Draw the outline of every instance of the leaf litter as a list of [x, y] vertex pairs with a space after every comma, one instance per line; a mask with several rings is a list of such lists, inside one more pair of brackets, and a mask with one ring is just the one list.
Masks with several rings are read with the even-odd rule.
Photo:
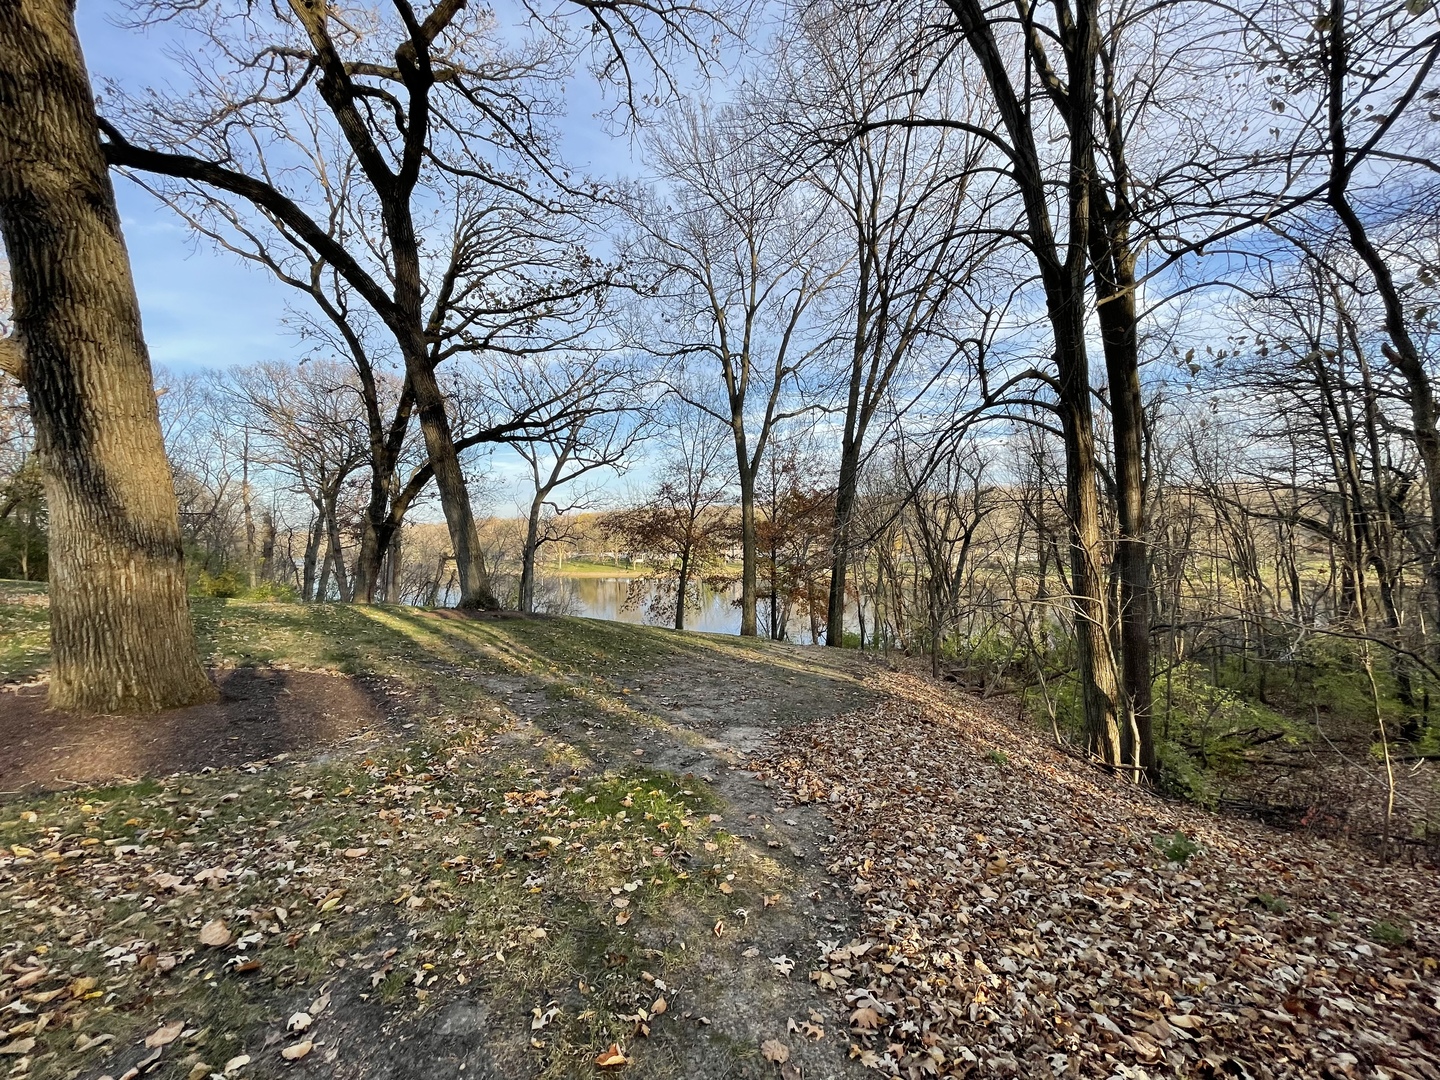
[[[827, 868], [863, 906], [862, 932], [849, 942], [825, 941], [810, 979], [829, 994], [849, 1034], [851, 1056], [880, 1074], [917, 1079], [931, 1076], [1290, 1078], [1440, 1079], [1440, 984], [1437, 980], [1438, 877], [1432, 869], [1379, 865], [1359, 848], [1215, 816], [1129, 788], [1055, 749], [1031, 729], [906, 673], [875, 678], [887, 701], [793, 730], [752, 766], [783, 789], [780, 804], [818, 803], [837, 829]], [[1009, 766], [994, 767], [998, 749]]]

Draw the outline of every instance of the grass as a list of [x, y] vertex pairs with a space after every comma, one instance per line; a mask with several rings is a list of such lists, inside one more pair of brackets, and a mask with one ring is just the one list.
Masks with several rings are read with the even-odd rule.
[[[158, 1077], [182, 1077], [201, 1061], [215, 1069], [283, 1027], [286, 1017], [329, 989], [354, 1016], [379, 1006], [406, 1016], [478, 987], [499, 1017], [497, 1051], [512, 1074], [557, 1077], [586, 1073], [606, 1045], [630, 1040], [638, 1011], [653, 1005], [655, 980], [705, 979], [713, 925], [740, 899], [761, 908], [760, 896], [783, 885], [785, 871], [720, 828], [710, 792], [653, 769], [595, 767], [588, 747], [559, 735], [495, 738], [517, 721], [486, 683], [533, 687], [575, 726], [634, 722], [620, 682], [688, 654], [749, 649], [720, 639], [570, 618], [469, 618], [388, 606], [306, 605], [195, 598], [192, 607], [202, 654], [213, 664], [275, 665], [376, 674], [409, 701], [416, 727], [403, 738], [317, 762], [171, 778], [90, 790], [0, 799], [0, 970], [40, 970], [34, 1013], [0, 1022], [0, 1044], [34, 1045], [15, 1055], [38, 1080], [123, 1071], [140, 1040], [170, 1019], [184, 1019], [186, 1033], [167, 1051]], [[4, 679], [31, 677], [47, 663], [46, 612], [38, 590], [0, 586]], [[200, 928], [221, 919], [237, 943], [216, 949], [200, 943]], [[320, 1032], [345, 1024], [338, 1000]]]
[[0, 683], [28, 680], [41, 673], [48, 663], [49, 645], [48, 608], [45, 601], [46, 589], [43, 583], [12, 581], [0, 581]]

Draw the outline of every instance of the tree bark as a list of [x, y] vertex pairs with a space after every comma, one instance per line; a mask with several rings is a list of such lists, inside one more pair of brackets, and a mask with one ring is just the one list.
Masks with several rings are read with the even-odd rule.
[[95, 712], [155, 711], [213, 698], [214, 691], [200, 665], [188, 608], [177, 503], [165, 454], [148, 354], [113, 191], [100, 146], [94, 99], [69, 6], [59, 0], [8, 0], [0, 6], [0, 224], [13, 278], [15, 336], [0, 351], [0, 366], [22, 381], [29, 399], [51, 520], [50, 575], [52, 670], [49, 697], [52, 707]]
[[528, 511], [526, 537], [522, 553], [522, 569], [519, 588], [519, 611], [531, 614], [534, 610], [535, 570], [536, 555], [539, 544], [539, 526], [544, 504], [542, 495], [537, 494]]
[[844, 642], [844, 622], [850, 539], [850, 521], [853, 511], [859, 479], [859, 445], [852, 432], [850, 412], [858, 406], [858, 388], [854, 388], [852, 380], [851, 402], [847, 410], [847, 420], [840, 466], [833, 518], [832, 559], [826, 622], [826, 645], [830, 647], [842, 647]]
[[685, 628], [685, 616], [690, 570], [690, 553], [688, 549], [682, 553], [678, 578], [675, 624], [675, 629], [682, 632]]
[[322, 505], [317, 507], [317, 516], [309, 532], [303, 559], [302, 600], [309, 601], [324, 598], [317, 595], [316, 588], [320, 546], [325, 533], [324, 525], [325, 517]]
[[1119, 534], [1113, 556], [1119, 583], [1119, 638], [1122, 684], [1121, 700], [1126, 714], [1122, 731], [1130, 735], [1121, 760], [1140, 771], [1152, 784], [1160, 780], [1152, 723], [1150, 578], [1149, 559], [1145, 536], [1146, 509], [1143, 399], [1139, 373], [1134, 261], [1123, 236], [1113, 230], [1125, 228], [1113, 222], [1108, 236], [1097, 235], [1092, 244], [1095, 287], [1110, 394], [1116, 497]]
[[754, 476], [745, 463], [743, 449], [740, 455], [742, 461], [739, 480], [741, 509], [742, 573], [742, 595], [740, 636], [758, 636], [757, 615], [758, 562], [757, 555], [757, 534], [755, 510], [755, 489]]

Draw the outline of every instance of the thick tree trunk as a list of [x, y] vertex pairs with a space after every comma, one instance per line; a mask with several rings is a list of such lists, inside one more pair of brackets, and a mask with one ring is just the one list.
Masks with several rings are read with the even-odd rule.
[[215, 694], [200, 665], [188, 609], [177, 505], [165, 454], [148, 355], [113, 191], [100, 147], [92, 95], [69, 5], [59, 0], [7, 0], [0, 4], [0, 224], [13, 278], [15, 338], [4, 343], [0, 366], [19, 377], [28, 394], [51, 521], [50, 574], [52, 673], [49, 698], [53, 707], [91, 711], [152, 711], [206, 700]]
[[1060, 406], [1066, 453], [1067, 510], [1071, 521], [1070, 551], [1072, 604], [1077, 651], [1077, 667], [1082, 689], [1088, 752], [1110, 765], [1123, 762], [1120, 731], [1115, 705], [1118, 689], [1108, 630], [1109, 622], [1105, 598], [1100, 520], [1096, 482], [1095, 450], [1088, 406], [1080, 408], [1072, 397]]
[[1122, 759], [1154, 784], [1159, 778], [1152, 723], [1150, 604], [1150, 569], [1144, 532], [1146, 518], [1145, 495], [1143, 401], [1139, 371], [1133, 260], [1124, 249], [1123, 239], [1117, 245], [1099, 236], [1093, 248], [1098, 307], [1111, 399], [1115, 483], [1119, 532], [1113, 559], [1119, 582], [1119, 640], [1124, 711], [1125, 752]]
[[388, 548], [384, 507], [379, 522], [371, 515], [372, 505], [362, 519], [359, 550], [357, 554], [352, 581], [353, 598], [355, 602], [365, 604], [374, 603], [380, 590], [380, 577]]

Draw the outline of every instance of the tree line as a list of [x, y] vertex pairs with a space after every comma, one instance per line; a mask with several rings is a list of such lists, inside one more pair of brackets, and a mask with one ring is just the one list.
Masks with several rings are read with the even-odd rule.
[[[799, 0], [779, 8], [573, 3], [510, 32], [496, 13], [451, 1], [349, 11], [330, 5], [137, 4], [134, 17], [192, 45], [169, 87], [106, 86], [95, 111], [69, 15], [52, 0], [25, 0], [5, 17], [7, 42], [46, 41], [50, 68], [4, 63], [0, 208], [16, 292], [4, 367], [27, 389], [49, 520], [58, 704], [170, 703], [196, 690], [177, 560], [201, 528], [240, 528], [247, 573], [273, 577], [281, 524], [298, 593], [364, 602], [398, 598], [403, 526], [429, 500], [442, 515], [461, 608], [500, 603], [474, 497], [500, 471], [525, 481], [515, 604], [536, 606], [536, 552], [563, 541], [568, 521], [630, 484], [611, 526], [632, 550], [662, 557], [683, 626], [686, 595], [721, 560], [714, 520], [732, 529], [741, 634], [780, 635], [795, 616], [827, 642], [925, 650], [937, 675], [948, 658], [1000, 666], [1077, 724], [1086, 753], [1124, 776], [1158, 782], [1177, 678], [1269, 695], [1263, 682], [1319, 641], [1357, 650], [1381, 729], [1424, 738], [1440, 608], [1440, 440], [1434, 390], [1439, 22], [1429, 3], [1168, 4]], [[113, 170], [141, 185], [197, 234], [291, 288], [303, 364], [246, 363], [207, 386], [166, 384], [155, 408], [129, 277], [105, 290], [64, 283], [57, 238], [85, 227], [106, 273], [124, 266], [112, 200], [96, 212]], [[96, 698], [66, 684], [95, 653], [68, 566], [103, 564], [66, 546], [82, 542], [148, 552], [155, 582], [107, 609], [165, 622], [174, 690], [141, 690], [134, 667]], [[607, 122], [640, 147], [638, 176], [588, 175], [563, 159], [564, 90], [583, 77], [609, 89]], [[120, 420], [146, 428], [151, 481], [165, 423], [179, 506], [147, 492], [145, 530], [99, 463]], [[100, 295], [129, 329], [125, 381], [80, 349], [80, 309]], [[59, 190], [33, 163], [74, 159]], [[264, 510], [249, 495], [253, 462], [272, 489]], [[44, 109], [63, 88], [69, 125]], [[209, 404], [166, 411], [192, 393]]]

